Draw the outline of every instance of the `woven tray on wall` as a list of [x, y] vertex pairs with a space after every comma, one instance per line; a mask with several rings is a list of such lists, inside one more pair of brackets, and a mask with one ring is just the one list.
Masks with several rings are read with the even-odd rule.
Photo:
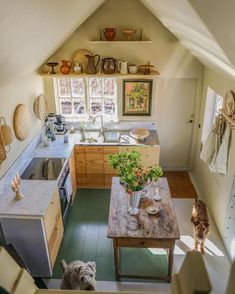
[[29, 133], [30, 127], [30, 115], [27, 106], [23, 104], [19, 104], [16, 108], [14, 113], [13, 124], [15, 135], [17, 139], [21, 141], [25, 140]]

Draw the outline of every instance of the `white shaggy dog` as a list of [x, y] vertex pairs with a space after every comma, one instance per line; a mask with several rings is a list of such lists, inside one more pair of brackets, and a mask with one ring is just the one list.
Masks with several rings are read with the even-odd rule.
[[96, 263], [94, 262], [89, 262], [85, 263], [81, 261], [78, 260], [74, 261], [67, 265], [64, 259], [61, 261], [64, 272], [61, 283], [61, 289], [82, 290], [95, 290], [96, 284], [95, 278], [96, 270]]

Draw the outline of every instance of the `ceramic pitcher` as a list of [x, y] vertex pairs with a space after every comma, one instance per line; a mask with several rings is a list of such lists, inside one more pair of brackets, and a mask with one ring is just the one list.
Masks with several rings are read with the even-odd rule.
[[71, 69], [72, 65], [71, 61], [67, 60], [69, 61], [66, 60], [62, 60], [62, 64], [60, 68], [61, 73], [64, 74], [69, 74]]
[[[86, 73], [89, 74], [96, 74], [97, 70], [97, 67], [100, 60], [100, 56], [98, 55], [90, 55], [86, 54], [85, 56], [87, 57], [88, 61]], [[96, 56], [97, 58], [97, 62], [95, 62]]]
[[127, 74], [128, 72], [127, 61], [119, 61], [118, 64], [118, 69], [121, 75], [122, 74]]

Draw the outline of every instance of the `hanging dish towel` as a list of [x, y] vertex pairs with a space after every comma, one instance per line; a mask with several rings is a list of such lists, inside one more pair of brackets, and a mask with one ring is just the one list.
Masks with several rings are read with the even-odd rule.
[[220, 116], [217, 116], [214, 123], [211, 131], [208, 136], [206, 140], [203, 144], [202, 150], [200, 156], [200, 158], [208, 164], [215, 160], [216, 157], [220, 146], [222, 141], [222, 137], [225, 129], [225, 124], [224, 120], [221, 119]]
[[231, 127], [228, 123], [226, 126], [226, 129], [222, 139], [222, 143], [220, 146], [218, 153], [216, 157], [209, 166], [210, 170], [215, 173], [227, 174], [227, 165], [228, 155], [229, 145], [231, 133]]

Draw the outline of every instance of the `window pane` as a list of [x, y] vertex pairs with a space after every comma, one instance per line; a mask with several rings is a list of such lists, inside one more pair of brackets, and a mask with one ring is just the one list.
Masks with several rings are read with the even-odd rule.
[[85, 90], [84, 83], [83, 79], [79, 78], [80, 79], [71, 79], [72, 96], [73, 97], [84, 97], [85, 95]]
[[94, 98], [90, 99], [90, 115], [93, 116], [100, 114], [102, 114], [102, 99], [98, 98]]
[[209, 87], [208, 86], [207, 93], [205, 109], [203, 124], [202, 135], [201, 141], [204, 142], [207, 138], [212, 128], [216, 115], [218, 115], [218, 110], [222, 107], [223, 99], [222, 97]]
[[61, 114], [64, 115], [72, 114], [72, 103], [71, 99], [60, 99], [60, 104]]
[[74, 114], [83, 115], [85, 114], [85, 104], [84, 100], [76, 99], [74, 99]]
[[106, 96], [114, 96], [115, 94], [115, 79], [111, 78], [103, 78], [103, 95]]
[[68, 78], [59, 78], [61, 79], [57, 79], [58, 85], [58, 93], [59, 97], [71, 97], [71, 86], [70, 79]]
[[90, 78], [89, 81], [89, 93], [90, 97], [102, 97], [102, 79], [100, 78]]
[[104, 101], [104, 114], [115, 114], [115, 104], [113, 99], [105, 98]]

